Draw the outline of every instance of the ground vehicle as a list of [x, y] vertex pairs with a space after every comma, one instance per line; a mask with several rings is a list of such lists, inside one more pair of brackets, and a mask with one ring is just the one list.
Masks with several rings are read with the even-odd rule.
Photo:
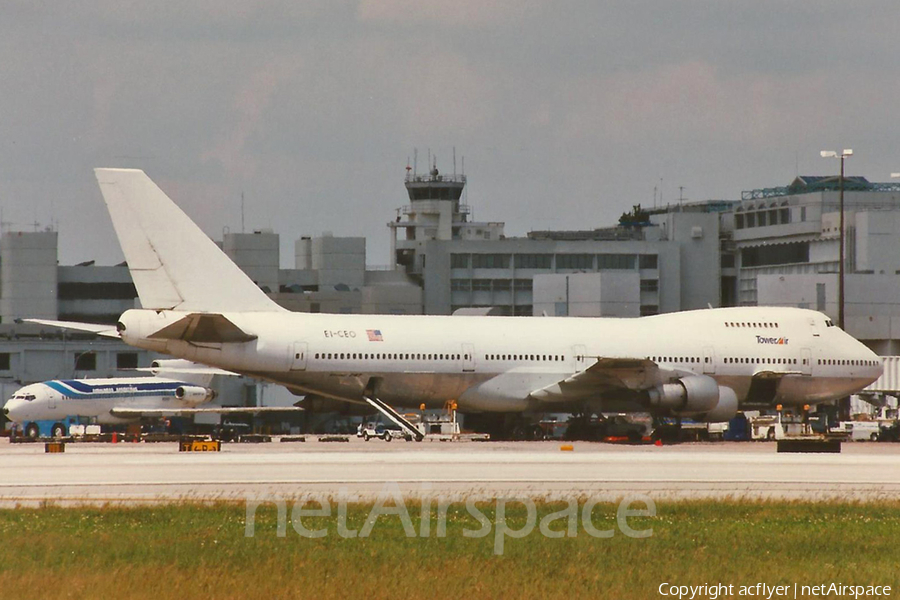
[[877, 441], [882, 442], [896, 442], [900, 441], [900, 422], [896, 422], [891, 425], [887, 426], [881, 428], [877, 435]]
[[723, 434], [724, 441], [746, 441], [751, 439], [751, 433], [749, 421], [743, 413], [739, 412], [735, 417], [730, 420], [726, 429]]
[[804, 420], [803, 416], [780, 411], [773, 414], [754, 417], [750, 420], [752, 440], [780, 440], [790, 437], [798, 437], [811, 435], [812, 431], [808, 423]]
[[237, 441], [241, 435], [249, 434], [252, 429], [250, 424], [238, 421], [232, 421], [228, 422], [223, 422], [215, 426], [213, 430], [213, 439], [217, 439], [221, 441], [228, 442]]
[[846, 421], [841, 423], [831, 431], [837, 433], [846, 434], [848, 439], [854, 441], [877, 441], [881, 427], [878, 421]]
[[548, 415], [538, 423], [541, 430], [541, 439], [550, 440], [559, 440], [564, 439], [568, 426], [567, 421], [562, 419], [557, 415]]
[[74, 416], [69, 416], [58, 420], [44, 420], [32, 421], [24, 423], [22, 429], [16, 432], [23, 434], [27, 437], [34, 439], [41, 437], [66, 437], [69, 433], [70, 426], [76, 424], [86, 424], [91, 421]]
[[368, 422], [360, 425], [358, 429], [357, 436], [363, 438], [366, 442], [373, 438], [379, 438], [388, 442], [395, 438], [400, 438], [411, 441], [411, 435], [401, 430], [399, 426], [392, 424], [387, 425], [381, 422]]
[[610, 438], [626, 438], [631, 441], [641, 441], [646, 434], [646, 428], [644, 424], [631, 421], [627, 416], [619, 414], [611, 415], [602, 415], [574, 415], [570, 419], [564, 438], [568, 440], [593, 440], [600, 441]]

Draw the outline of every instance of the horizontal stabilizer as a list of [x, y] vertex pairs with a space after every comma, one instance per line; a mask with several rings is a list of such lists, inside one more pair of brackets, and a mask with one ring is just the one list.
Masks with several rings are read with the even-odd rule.
[[220, 314], [208, 314], [194, 313], [183, 318], [148, 336], [150, 339], [179, 340], [194, 343], [243, 343], [257, 339], [256, 335], [246, 333], [227, 318]]
[[97, 324], [74, 322], [28, 318], [16, 320], [22, 322], [44, 325], [64, 329], [94, 333], [99, 336], [114, 338], [119, 339], [120, 335], [115, 326], [104, 324]]
[[197, 414], [246, 414], [269, 413], [284, 413], [299, 412], [305, 410], [303, 407], [215, 407], [172, 409], [146, 409], [114, 408], [109, 411], [112, 416], [124, 418], [179, 416], [185, 416]]

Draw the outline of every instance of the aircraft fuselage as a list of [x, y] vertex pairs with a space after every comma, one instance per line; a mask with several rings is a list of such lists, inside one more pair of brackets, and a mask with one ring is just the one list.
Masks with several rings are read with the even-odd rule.
[[[130, 310], [121, 316], [121, 338], [131, 345], [269, 380], [300, 391], [349, 401], [359, 400], [368, 386], [377, 381], [377, 397], [396, 406], [440, 406], [454, 398], [461, 410], [498, 412], [535, 410], [566, 402], [566, 398], [536, 392], [590, 368], [599, 359], [644, 359], [657, 367], [664, 383], [694, 374], [712, 377], [719, 385], [731, 388], [742, 405], [762, 398], [766, 403], [789, 405], [815, 404], [840, 398], [859, 390], [882, 374], [881, 359], [818, 312], [803, 309], [755, 307], [700, 310], [638, 318], [553, 318], [302, 314], [286, 312], [221, 313], [223, 317], [255, 340], [225, 343], [153, 338], [154, 334], [191, 314], [174, 311]], [[640, 394], [606, 394], [610, 406], [640, 407]]]

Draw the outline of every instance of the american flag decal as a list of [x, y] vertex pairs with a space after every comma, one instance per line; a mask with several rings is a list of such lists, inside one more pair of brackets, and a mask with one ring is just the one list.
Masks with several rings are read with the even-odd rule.
[[379, 342], [383, 341], [383, 337], [380, 330], [366, 330], [368, 336], [368, 340], [372, 342]]

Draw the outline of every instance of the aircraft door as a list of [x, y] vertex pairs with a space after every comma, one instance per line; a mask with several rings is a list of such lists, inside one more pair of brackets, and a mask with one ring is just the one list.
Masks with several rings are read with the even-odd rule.
[[475, 368], [475, 361], [474, 346], [471, 344], [462, 344], [462, 372], [474, 372]]
[[55, 409], [57, 400], [56, 401], [56, 396], [55, 392], [51, 390], [47, 398], [47, 405], [48, 409]]
[[809, 322], [812, 332], [813, 337], [820, 337], [820, 331], [818, 326], [817, 319], [813, 317], [809, 318]]
[[806, 376], [808, 376], [812, 374], [811, 352], [809, 348], [801, 348], [801, 373]]
[[305, 371], [307, 367], [308, 351], [308, 344], [305, 342], [295, 342], [293, 346], [293, 351], [290, 370], [293, 371]]
[[716, 374], [715, 351], [713, 347], [703, 347], [703, 374]]
[[586, 366], [586, 347], [583, 345], [577, 345], [573, 346], [573, 350], [575, 363], [575, 368], [576, 372], [580, 372], [585, 370]]

